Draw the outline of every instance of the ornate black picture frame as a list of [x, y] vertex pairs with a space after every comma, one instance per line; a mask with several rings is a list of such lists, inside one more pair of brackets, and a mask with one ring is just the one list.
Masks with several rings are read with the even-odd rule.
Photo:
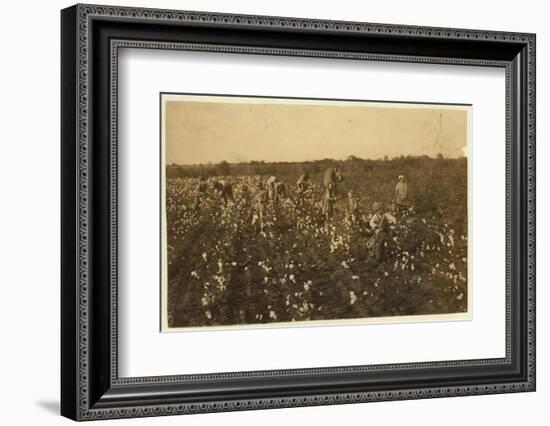
[[[535, 35], [517, 33], [253, 16], [83, 5], [77, 5], [61, 11], [62, 86], [61, 154], [62, 166], [62, 268], [61, 301], [62, 339], [61, 414], [75, 420], [85, 420], [377, 401], [528, 391], [535, 391]], [[505, 358], [368, 366], [327, 366], [323, 368], [173, 376], [122, 378], [118, 376], [117, 277], [117, 60], [120, 47], [188, 50], [362, 60], [488, 66], [506, 69], [506, 204], [506, 352]]]

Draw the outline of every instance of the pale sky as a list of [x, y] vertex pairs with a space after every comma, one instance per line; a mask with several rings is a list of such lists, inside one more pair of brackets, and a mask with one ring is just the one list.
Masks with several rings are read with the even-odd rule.
[[267, 98], [214, 97], [179, 95], [164, 95], [164, 113], [166, 164], [186, 164], [217, 163], [224, 160], [230, 163], [247, 162], [252, 160], [297, 162], [330, 158], [340, 160], [352, 155], [362, 158], [374, 159], [404, 155], [426, 155], [434, 157], [440, 152], [447, 158], [456, 158], [465, 155], [469, 131], [468, 124], [470, 107], [435, 105], [277, 99]]

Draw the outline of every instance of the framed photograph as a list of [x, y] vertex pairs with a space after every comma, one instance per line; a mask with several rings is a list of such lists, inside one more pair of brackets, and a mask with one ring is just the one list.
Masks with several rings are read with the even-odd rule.
[[115, 7], [77, 5], [61, 11], [62, 85], [62, 342], [61, 413], [74, 420], [86, 420], [529, 391], [535, 391], [535, 35], [502, 32]]

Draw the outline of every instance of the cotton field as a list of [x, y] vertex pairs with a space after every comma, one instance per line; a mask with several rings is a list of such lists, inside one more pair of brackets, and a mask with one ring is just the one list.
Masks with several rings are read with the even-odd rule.
[[[252, 223], [251, 201], [259, 182], [265, 181], [266, 175], [231, 175], [220, 177], [232, 185], [232, 199], [226, 202], [211, 194], [203, 197], [198, 208], [194, 204], [198, 177], [168, 177], [166, 183], [166, 211], [168, 287], [168, 327], [191, 327], [270, 323], [466, 312], [468, 308], [468, 272], [467, 177], [465, 161], [447, 161], [442, 165], [434, 160], [420, 167], [386, 164], [366, 170], [344, 172], [344, 178], [337, 186], [333, 212], [329, 220], [320, 213], [318, 205], [324, 191], [320, 176], [313, 174], [308, 189], [302, 193], [297, 192], [295, 174], [278, 176], [287, 183], [288, 193], [277, 202], [265, 202], [263, 229]], [[410, 189], [407, 210], [394, 213], [395, 221], [389, 226], [382, 259], [375, 259], [366, 246], [373, 233], [369, 224], [374, 201], [387, 206], [391, 202], [397, 173], [406, 173]], [[353, 189], [360, 207], [354, 221], [345, 215], [346, 193]]]

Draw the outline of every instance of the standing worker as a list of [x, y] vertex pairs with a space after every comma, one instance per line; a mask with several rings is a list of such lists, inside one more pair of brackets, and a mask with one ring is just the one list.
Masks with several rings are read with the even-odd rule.
[[401, 212], [406, 209], [407, 200], [408, 192], [408, 186], [405, 180], [404, 175], [399, 175], [397, 183], [395, 189], [395, 200], [396, 206], [398, 211]]
[[276, 195], [275, 192], [275, 184], [279, 181], [277, 177], [275, 176], [271, 176], [266, 180], [268, 197], [271, 202], [275, 202]]
[[297, 189], [299, 193], [302, 193], [306, 191], [309, 185], [309, 180], [310, 176], [308, 171], [305, 171], [299, 178], [296, 183]]
[[222, 201], [223, 205], [226, 206], [228, 202], [233, 199], [233, 190], [232, 185], [229, 181], [223, 180], [218, 180], [215, 178], [211, 178], [211, 185], [215, 196]]
[[325, 188], [328, 188], [329, 183], [332, 183], [333, 189], [333, 190], [336, 194], [337, 188], [337, 183], [340, 183], [343, 179], [342, 173], [341, 172], [339, 168], [336, 168], [332, 167], [327, 169], [326, 169], [323, 176], [323, 183]]
[[264, 232], [264, 215], [265, 205], [268, 199], [268, 195], [264, 188], [263, 189], [263, 185], [260, 181], [257, 185], [257, 189], [252, 197], [252, 203], [250, 211], [251, 223], [254, 227], [258, 221], [259, 222], [260, 228], [260, 232]]
[[206, 195], [207, 194], [208, 186], [203, 175], [199, 176], [199, 181], [195, 189], [194, 194], [194, 200], [192, 205], [192, 209], [198, 211], [200, 208], [202, 204], [203, 199]]
[[321, 209], [323, 215], [327, 221], [332, 217], [334, 209], [334, 204], [337, 198], [335, 188], [335, 183], [329, 182], [325, 190], [321, 204]]
[[373, 233], [372, 237], [367, 242], [367, 248], [371, 256], [375, 258], [376, 262], [379, 263], [384, 260], [385, 248], [386, 244], [389, 238], [389, 229], [391, 223], [396, 223], [396, 218], [386, 211], [383, 210], [382, 204], [378, 202], [374, 202], [372, 206], [373, 213], [369, 223]]
[[353, 190], [349, 190], [347, 195], [348, 195], [346, 203], [346, 221], [350, 224], [354, 224], [358, 222], [359, 216], [359, 205], [358, 200]]

